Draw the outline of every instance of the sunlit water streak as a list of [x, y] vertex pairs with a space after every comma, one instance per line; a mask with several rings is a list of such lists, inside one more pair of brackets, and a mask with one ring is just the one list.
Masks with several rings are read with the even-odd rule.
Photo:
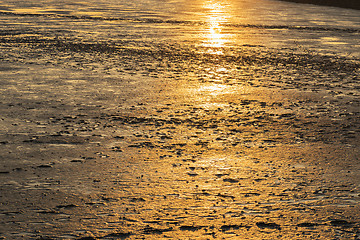
[[[205, 4], [204, 8], [208, 10], [208, 23], [209, 27], [208, 32], [204, 37], [208, 41], [203, 45], [211, 48], [220, 49], [224, 46], [224, 43], [228, 40], [224, 39], [225, 36], [223, 32], [222, 25], [227, 22], [227, 20], [229, 16], [228, 15], [223, 9], [227, 10], [226, 6], [222, 5], [221, 3], [210, 1], [209, 3]], [[218, 54], [222, 54], [222, 50], [219, 50], [212, 53]]]
[[196, 45], [208, 47], [208, 51], [217, 54], [223, 54], [223, 48], [247, 44], [262, 45], [270, 47], [300, 47], [325, 53], [359, 56], [359, 45], [358, 41], [360, 21], [357, 10], [344, 9], [297, 4], [270, 0], [262, 0], [252, 1], [248, 0], [234, 1], [201, 0], [187, 1], [182, 0], [170, 1], [112, 1], [92, 0], [77, 2], [66, 0], [60, 2], [47, 0], [39, 1], [12, 1], [2, 0], [0, 4], [0, 20], [7, 28], [20, 25], [13, 21], [13, 17], [23, 17], [19, 22], [24, 21], [28, 27], [58, 30], [68, 30], [76, 34], [86, 33], [94, 41], [103, 41], [125, 39], [136, 40], [140, 38], [145, 41], [179, 41], [192, 42]]

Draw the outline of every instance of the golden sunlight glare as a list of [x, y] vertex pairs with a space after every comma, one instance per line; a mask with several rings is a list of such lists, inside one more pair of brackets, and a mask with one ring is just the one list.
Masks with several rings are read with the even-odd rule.
[[221, 48], [223, 47], [226, 40], [224, 39], [224, 35], [222, 32], [222, 24], [227, 21], [227, 16], [224, 10], [225, 6], [219, 3], [213, 3], [211, 2], [206, 5], [205, 9], [209, 9], [208, 16], [208, 22], [209, 28], [206, 35], [206, 38], [204, 46], [212, 48], [210, 51], [215, 54], [222, 54]]

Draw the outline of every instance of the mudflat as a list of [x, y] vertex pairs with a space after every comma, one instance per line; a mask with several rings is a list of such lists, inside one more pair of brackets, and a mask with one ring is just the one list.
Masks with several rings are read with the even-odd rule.
[[58, 32], [29, 31], [25, 28], [19, 27], [12, 29], [1, 29], [0, 41], [0, 239], [265, 239], [359, 239], [360, 211], [359, 131], [360, 125], [359, 59], [355, 57], [320, 54], [316, 52], [285, 48], [278, 49], [255, 45], [245, 45], [221, 50], [221, 54], [197, 45], [181, 46], [167, 42], [134, 46], [139, 43], [133, 40], [109, 43], [71, 36], [52, 36]]

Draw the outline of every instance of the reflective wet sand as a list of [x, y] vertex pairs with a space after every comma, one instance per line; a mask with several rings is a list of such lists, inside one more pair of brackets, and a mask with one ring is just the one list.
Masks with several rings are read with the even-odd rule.
[[[350, 23], [352, 10], [348, 10], [347, 24], [327, 23], [323, 26], [307, 24], [291, 25], [250, 21], [252, 14], [243, 17], [247, 22], [239, 22], [232, 1], [196, 1], [187, 6], [179, 1], [169, 17], [159, 17], [161, 9], [140, 13], [128, 7], [129, 19], [120, 14], [113, 20], [102, 10], [83, 5], [81, 17], [71, 10], [50, 5], [48, 15], [35, 8], [34, 12], [15, 10], [1, 12], [1, 22], [8, 24], [0, 30], [0, 113], [0, 193], [0, 238], [8, 239], [359, 239], [359, 72], [358, 45], [351, 46], [360, 30]], [[246, 1], [238, 1], [246, 13], [256, 8]], [[263, 1], [264, 11], [272, 6], [270, 1]], [[288, 36], [293, 36], [299, 41], [293, 42]], [[310, 14], [312, 7], [303, 10]], [[110, 7], [105, 2], [102, 9]]]

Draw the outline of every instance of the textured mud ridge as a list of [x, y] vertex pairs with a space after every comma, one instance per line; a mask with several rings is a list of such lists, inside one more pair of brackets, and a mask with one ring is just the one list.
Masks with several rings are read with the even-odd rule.
[[222, 54], [213, 54], [217, 49], [197, 45], [192, 42], [129, 40], [106, 40], [71, 31], [54, 31], [19, 27], [2, 30], [0, 34], [1, 83], [0, 150], [0, 238], [11, 239], [252, 239], [356, 239], [360, 238], [359, 193], [359, 106], [359, 58], [320, 54], [302, 49], [272, 49], [257, 45], [244, 45], [222, 49]]

